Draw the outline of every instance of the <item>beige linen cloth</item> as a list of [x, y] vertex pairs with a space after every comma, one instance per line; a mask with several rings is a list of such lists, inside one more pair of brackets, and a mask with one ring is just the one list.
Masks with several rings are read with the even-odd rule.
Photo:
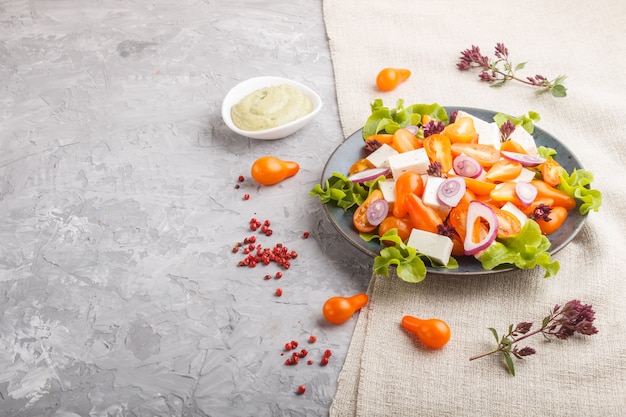
[[[378, 97], [391, 107], [400, 96], [407, 104], [437, 102], [441, 104], [484, 108], [520, 116], [531, 109], [543, 116], [539, 126], [564, 142], [595, 175], [594, 187], [602, 191], [605, 200], [599, 212], [592, 212], [580, 234], [556, 256], [562, 267], [556, 278], [544, 279], [541, 269], [491, 275], [453, 277], [431, 274], [420, 284], [407, 284], [395, 277], [373, 276], [369, 287], [370, 303], [360, 314], [329, 415], [339, 416], [626, 416], [626, 239], [626, 183], [626, 4], [619, 0], [592, 3], [580, 0], [496, 2], [393, 0], [324, 0], [324, 14], [336, 79], [337, 99], [345, 137], [360, 129], [370, 112], [369, 104]], [[594, 306], [598, 334], [548, 342], [538, 335], [527, 341], [538, 353], [516, 363], [517, 376], [508, 375], [499, 354], [469, 362], [469, 357], [490, 349], [495, 342], [487, 327], [496, 327], [501, 333], [511, 324], [526, 321], [539, 322], [555, 304], [563, 304], [573, 298]], [[494, 89], [478, 79], [477, 72], [461, 72], [455, 67], [461, 51], [477, 44], [490, 57], [497, 42], [505, 43], [514, 62], [528, 61], [522, 76], [541, 74], [550, 78], [567, 74], [568, 97], [557, 99], [516, 82]], [[398, 326], [403, 315], [440, 318], [448, 322], [452, 330], [451, 342], [441, 350], [428, 350]], [[402, 67], [412, 69], [412, 77], [393, 92], [381, 93], [373, 86], [377, 72], [384, 67]]]

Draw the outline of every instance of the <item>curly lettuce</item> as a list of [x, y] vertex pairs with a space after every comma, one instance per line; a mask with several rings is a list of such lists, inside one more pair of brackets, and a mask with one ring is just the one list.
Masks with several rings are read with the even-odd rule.
[[372, 135], [377, 134], [382, 132], [392, 134], [397, 130], [409, 126], [420, 126], [423, 115], [427, 115], [434, 119], [447, 123], [449, 119], [445, 108], [436, 103], [430, 104], [414, 104], [404, 108], [404, 99], [398, 99], [395, 108], [385, 107], [382, 99], [376, 99], [370, 104], [372, 112], [365, 123], [362, 134], [364, 139]]
[[538, 224], [532, 220], [527, 220], [518, 234], [512, 235], [504, 238], [500, 238], [481, 253], [480, 257], [480, 261], [484, 270], [491, 270], [502, 265], [508, 266], [513, 265], [520, 269], [531, 269], [537, 266], [543, 267], [546, 272], [544, 277], [548, 278], [556, 276], [560, 268], [558, 261], [552, 259], [548, 251], [551, 245], [550, 241], [546, 236], [542, 234]]

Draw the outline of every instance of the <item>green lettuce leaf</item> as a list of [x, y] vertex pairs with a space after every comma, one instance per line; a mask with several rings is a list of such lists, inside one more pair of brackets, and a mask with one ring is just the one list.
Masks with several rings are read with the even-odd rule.
[[332, 202], [346, 211], [354, 205], [361, 205], [367, 197], [369, 193], [368, 189], [357, 183], [353, 183], [344, 175], [334, 172], [330, 178], [325, 181], [324, 189], [320, 184], [316, 184], [308, 193], [310, 197], [318, 197], [322, 203], [326, 204]]
[[593, 176], [592, 172], [582, 169], [575, 169], [570, 176], [564, 169], [560, 169], [561, 181], [557, 188], [582, 202], [579, 208], [580, 213], [584, 215], [588, 213], [592, 210], [596, 212], [598, 211], [602, 203], [602, 193], [598, 190], [587, 188], [593, 181]]
[[427, 271], [424, 259], [428, 260], [432, 267], [453, 268], [458, 268], [458, 263], [455, 259], [451, 257], [447, 265], [443, 266], [438, 264], [426, 256], [417, 252], [415, 248], [407, 246], [401, 239], [397, 233], [397, 229], [393, 228], [382, 236], [383, 237], [370, 234], [360, 236], [368, 240], [375, 238], [394, 242], [394, 246], [389, 246], [382, 249], [379, 256], [375, 257], [373, 269], [373, 273], [389, 276], [389, 268], [394, 265], [396, 266], [396, 273], [398, 277], [407, 282], [415, 283], [420, 282], [425, 279]]
[[490, 246], [481, 254], [480, 259], [482, 266], [485, 270], [491, 270], [501, 265], [513, 265], [520, 269], [531, 269], [538, 265], [542, 267], [546, 270], [545, 278], [553, 277], [557, 274], [560, 268], [558, 261], [552, 260], [551, 255], [547, 252], [551, 245], [549, 239], [542, 234], [538, 224], [531, 220], [527, 220], [518, 234], [512, 235], [495, 242]]
[[436, 103], [430, 104], [414, 104], [404, 108], [404, 99], [398, 99], [395, 108], [391, 108], [384, 106], [382, 99], [376, 99], [370, 105], [372, 111], [365, 123], [362, 134], [364, 139], [374, 134], [383, 133], [393, 134], [397, 129], [406, 127], [411, 125], [416, 126], [420, 125], [423, 115], [427, 115], [437, 120], [447, 123], [449, 119], [445, 108]]
[[534, 130], [534, 123], [539, 122], [541, 118], [538, 112], [530, 111], [523, 115], [516, 117], [503, 113], [499, 113], [494, 116], [494, 120], [500, 128], [508, 119], [517, 126], [520, 126], [526, 130], [530, 134], [532, 134]]

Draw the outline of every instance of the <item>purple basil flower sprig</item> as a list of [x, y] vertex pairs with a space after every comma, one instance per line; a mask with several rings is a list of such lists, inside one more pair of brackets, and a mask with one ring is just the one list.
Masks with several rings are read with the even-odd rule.
[[512, 80], [528, 85], [541, 88], [540, 92], [550, 91], [553, 97], [566, 97], [566, 87], [562, 84], [566, 78], [566, 75], [561, 75], [551, 80], [540, 74], [530, 77], [521, 78], [516, 75], [516, 72], [521, 70], [525, 67], [526, 61], [515, 65], [510, 60], [508, 48], [502, 43], [497, 43], [495, 49], [495, 60], [481, 54], [480, 47], [472, 45], [472, 47], [461, 52], [460, 61], [456, 64], [459, 70], [465, 71], [478, 67], [481, 71], [478, 76], [480, 80], [490, 83], [493, 87], [499, 87]]
[[507, 333], [500, 338], [496, 329], [489, 328], [498, 345], [495, 349], [470, 358], [470, 361], [484, 357], [498, 352], [502, 354], [509, 373], [514, 376], [515, 372], [513, 357], [520, 359], [535, 354], [537, 350], [528, 346], [519, 348], [518, 342], [540, 333], [547, 339], [551, 337], [564, 340], [576, 334], [591, 335], [598, 333], [597, 329], [593, 324], [595, 317], [595, 313], [591, 305], [582, 304], [579, 300], [572, 300], [561, 306], [556, 304], [547, 317], [543, 318], [540, 329], [532, 330], [533, 322], [520, 322], [516, 326], [510, 325]]

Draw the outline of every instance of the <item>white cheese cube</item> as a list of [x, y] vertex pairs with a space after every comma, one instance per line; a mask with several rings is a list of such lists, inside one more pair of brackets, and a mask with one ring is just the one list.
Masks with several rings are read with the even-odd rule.
[[377, 182], [385, 200], [390, 203], [394, 203], [396, 201], [395, 192], [395, 188], [396, 182], [392, 179], [385, 179], [387, 180]]
[[515, 130], [512, 133], [508, 138], [518, 143], [527, 151], [529, 155], [538, 156], [537, 146], [534, 139], [532, 135], [527, 132], [524, 128], [520, 126], [516, 126]]
[[389, 166], [388, 158], [392, 155], [397, 155], [398, 151], [386, 144], [382, 144], [378, 149], [365, 158], [377, 168], [388, 168]]
[[451, 207], [441, 202], [438, 197], [437, 194], [439, 186], [446, 180], [440, 177], [429, 176], [425, 186], [422, 198], [424, 204], [432, 208], [439, 214], [442, 219], [446, 218], [451, 209]]
[[394, 179], [396, 179], [403, 173], [409, 171], [413, 171], [421, 174], [425, 174], [430, 164], [430, 162], [425, 150], [421, 148], [418, 149], [389, 156], [388, 161]]
[[433, 260], [443, 265], [447, 265], [449, 261], [453, 246], [453, 243], [451, 239], [445, 236], [429, 232], [416, 229], [413, 229], [407, 242], [407, 246], [413, 247], [419, 252], [429, 257]]
[[535, 172], [529, 169], [524, 167], [519, 175], [519, 176], [512, 180], [515, 182], [528, 182], [532, 181], [535, 177]]
[[501, 145], [501, 135], [500, 130], [497, 124], [494, 121], [493, 123], [489, 123], [485, 126], [484, 126], [479, 132], [477, 128], [478, 138], [478, 143], [487, 145], [499, 150]]

